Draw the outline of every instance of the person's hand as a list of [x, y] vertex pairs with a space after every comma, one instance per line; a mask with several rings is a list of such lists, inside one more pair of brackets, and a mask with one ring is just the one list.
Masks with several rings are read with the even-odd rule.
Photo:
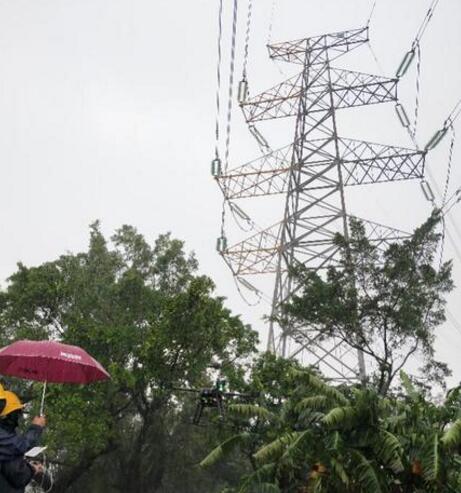
[[34, 475], [41, 474], [43, 474], [45, 471], [43, 464], [42, 464], [38, 462], [31, 462], [31, 464], [34, 470]]
[[32, 424], [37, 425], [43, 428], [47, 425], [46, 424], [47, 421], [45, 416], [37, 416], [33, 418], [32, 423]]

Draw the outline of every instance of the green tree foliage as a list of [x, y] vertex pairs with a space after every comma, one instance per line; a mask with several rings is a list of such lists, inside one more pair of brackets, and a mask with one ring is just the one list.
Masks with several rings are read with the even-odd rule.
[[[259, 444], [252, 456], [254, 466], [252, 472], [242, 477], [241, 484], [232, 491], [240, 493], [266, 491], [289, 493], [339, 492], [344, 493], [440, 493], [461, 491], [461, 450], [460, 415], [461, 395], [459, 387], [450, 391], [443, 403], [437, 405], [430, 401], [407, 380], [406, 392], [385, 397], [379, 395], [374, 389], [353, 387], [334, 388], [308, 370], [291, 369], [290, 373], [296, 386], [277, 410], [241, 406], [236, 410], [247, 422], [247, 429], [253, 429], [252, 442]], [[235, 435], [216, 455], [217, 448], [202, 462], [202, 467], [209, 467], [214, 461], [221, 460], [236, 449], [226, 446], [232, 443], [243, 447], [245, 457], [248, 437], [243, 432], [238, 440]], [[253, 421], [264, 417], [265, 427], [256, 428]]]
[[303, 326], [312, 326], [317, 328], [323, 339], [337, 338], [356, 349], [361, 349], [371, 362], [378, 392], [385, 395], [392, 382], [412, 355], [421, 355], [425, 361], [424, 373], [441, 382], [448, 371], [447, 366], [434, 360], [434, 331], [445, 319], [445, 296], [453, 287], [451, 272], [451, 262], [444, 263], [439, 269], [434, 267], [439, 237], [436, 231], [441, 216], [435, 211], [428, 220], [403, 242], [390, 244], [384, 251], [382, 246], [367, 239], [363, 224], [357, 220], [351, 220], [349, 242], [339, 234], [336, 238], [336, 244], [340, 252], [340, 265], [330, 267], [325, 275], [315, 271], [300, 271], [296, 273], [302, 286], [301, 291], [291, 299], [285, 308], [286, 316]]
[[[47, 413], [50, 425], [46, 439], [56, 471], [55, 492], [73, 491], [122, 492], [214, 491], [215, 486], [195, 466], [199, 451], [213, 443], [217, 433], [201, 432], [189, 425], [193, 404], [188, 396], [174, 389], [204, 385], [210, 382], [210, 365], [221, 365], [224, 376], [237, 385], [242, 379], [249, 357], [254, 350], [258, 336], [224, 306], [224, 300], [213, 295], [214, 284], [208, 277], [197, 274], [197, 262], [193, 255], [186, 255], [182, 242], [167, 235], [160, 236], [153, 247], [132, 227], [124, 226], [107, 242], [96, 222], [91, 227], [89, 250], [76, 254], [66, 254], [54, 261], [30, 268], [20, 264], [10, 279], [7, 289], [0, 293], [0, 335], [3, 343], [18, 339], [56, 339], [83, 347], [106, 367], [112, 376], [111, 381], [88, 386], [50, 385], [47, 401]], [[36, 384], [25, 388], [26, 394], [37, 396], [40, 387]], [[214, 483], [226, 485], [226, 467]]]

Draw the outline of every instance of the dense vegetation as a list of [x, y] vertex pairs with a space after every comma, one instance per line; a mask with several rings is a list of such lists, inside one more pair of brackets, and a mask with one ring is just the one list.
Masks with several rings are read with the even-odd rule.
[[[352, 222], [350, 242], [338, 235], [341, 263], [324, 274], [296, 271], [303, 288], [284, 308], [284, 314], [300, 324], [315, 324], [325, 338], [340, 337], [354, 348], [362, 348], [367, 355], [369, 378], [354, 385], [335, 385], [313, 368], [300, 368], [296, 362], [256, 353], [257, 334], [224, 306], [224, 300], [213, 295], [213, 281], [199, 274], [195, 257], [186, 253], [182, 242], [162, 234], [152, 247], [133, 227], [124, 226], [108, 241], [95, 223], [91, 228], [89, 250], [30, 268], [20, 264], [0, 296], [0, 337], [2, 345], [17, 339], [57, 339], [84, 347], [111, 372], [112, 381], [86, 386], [50, 385], [46, 408], [50, 425], [46, 437], [57, 492], [131, 493], [204, 492], [345, 492], [461, 492], [461, 437], [460, 388], [439, 394], [449, 370], [434, 359], [433, 343], [436, 329], [444, 320], [444, 295], [453, 288], [450, 262], [435, 268], [438, 237], [436, 231], [439, 218], [436, 213], [407, 240], [384, 249], [367, 241], [360, 223]], [[252, 400], [228, 402], [226, 419], [209, 410], [199, 427], [190, 425], [197, 397], [179, 389], [209, 386], [217, 375], [225, 378], [230, 389], [259, 397]], [[41, 385], [12, 379], [8, 383], [36, 408]], [[417, 354], [424, 360], [424, 376], [411, 377], [402, 372], [409, 358]], [[437, 400], [432, 386], [439, 388]]]

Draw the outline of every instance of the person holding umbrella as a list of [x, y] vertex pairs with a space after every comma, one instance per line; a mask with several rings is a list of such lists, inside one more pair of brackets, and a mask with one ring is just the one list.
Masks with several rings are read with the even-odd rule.
[[6, 403], [3, 410], [0, 415], [0, 490], [3, 493], [23, 493], [25, 487], [34, 477], [43, 475], [44, 471], [40, 464], [30, 463], [24, 459], [24, 454], [38, 444], [39, 439], [46, 424], [46, 418], [43, 416], [38, 416], [33, 419], [32, 423], [23, 435], [18, 434], [16, 430], [22, 415], [23, 405], [17, 395], [9, 391], [4, 391], [4, 395]]

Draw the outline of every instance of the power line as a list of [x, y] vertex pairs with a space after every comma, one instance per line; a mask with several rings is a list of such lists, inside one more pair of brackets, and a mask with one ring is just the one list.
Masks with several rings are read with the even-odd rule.
[[401, 63], [398, 68], [396, 73], [396, 77], [399, 78], [403, 77], [406, 73], [411, 65], [414, 59], [416, 54], [416, 50], [420, 43], [423, 37], [432, 18], [436, 8], [440, 0], [433, 0], [422, 22], [413, 41], [410, 49], [405, 55]]
[[234, 77], [235, 68], [236, 50], [237, 25], [238, 15], [238, 0], [234, 0], [233, 5], [233, 15], [232, 26], [231, 47], [230, 66], [229, 79], [229, 92], [228, 97], [227, 120], [226, 136], [225, 157], [224, 168], [226, 172], [229, 164], [231, 130], [233, 103]]
[[218, 47], [217, 70], [217, 79], [216, 102], [216, 109], [215, 132], [215, 156], [216, 164], [218, 164], [219, 158], [220, 130], [220, 104], [221, 82], [222, 49], [222, 28], [223, 6], [223, 0], [219, 0], [218, 19], [218, 38], [217, 43]]
[[375, 12], [377, 1], [378, 0], [374, 0], [369, 16], [366, 25], [366, 27], [369, 27], [370, 24], [372, 19]]
[[273, 29], [274, 22], [275, 16], [276, 4], [276, 0], [272, 0], [270, 15], [269, 21], [268, 32], [267, 41], [267, 45], [270, 45], [272, 41]]

